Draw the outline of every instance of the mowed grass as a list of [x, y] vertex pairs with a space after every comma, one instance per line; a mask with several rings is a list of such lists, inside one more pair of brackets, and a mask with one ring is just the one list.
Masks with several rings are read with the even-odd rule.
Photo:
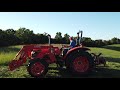
[[[57, 65], [56, 64], [52, 64], [49, 66], [49, 70], [45, 78], [120, 78], [120, 44], [116, 44], [114, 45], [110, 45], [100, 48], [96, 48], [92, 47], [92, 49], [90, 46], [91, 51], [88, 52], [92, 53], [93, 52], [97, 54], [101, 53], [103, 54], [102, 56], [106, 58], [107, 62], [107, 63], [106, 67], [104, 67], [101, 65], [100, 65], [93, 70], [93, 72], [86, 76], [76, 76], [78, 77], [73, 76], [65, 69], [59, 70], [61, 69], [57, 68]], [[24, 65], [17, 69], [13, 71], [9, 71], [8, 67], [8, 63], [13, 60], [13, 59], [18, 51], [19, 51], [22, 46], [23, 45], [18, 45], [20, 46], [16, 46], [4, 47], [0, 48], [0, 78], [32, 78], [28, 73], [26, 68], [28, 67], [25, 65]], [[61, 43], [60, 45], [56, 44], [54, 44], [54, 46], [61, 47]]]

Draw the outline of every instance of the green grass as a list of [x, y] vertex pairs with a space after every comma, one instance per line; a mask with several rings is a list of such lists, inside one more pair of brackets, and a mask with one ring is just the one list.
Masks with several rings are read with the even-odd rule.
[[101, 52], [105, 58], [106, 57], [117, 58], [120, 58], [120, 52], [116, 50], [114, 50], [103, 48], [90, 48], [91, 50], [91, 52], [97, 53], [97, 54]]
[[115, 45], [110, 45], [100, 48], [89, 48], [92, 50], [89, 52], [93, 52], [99, 54], [97, 53], [102, 53], [103, 55], [102, 56], [106, 58], [107, 62], [107, 67], [98, 67], [98, 72], [93, 75], [95, 77], [110, 78], [119, 78], [120, 76], [120, 54], [119, 47], [120, 49], [120, 44], [113, 44]]
[[[52, 64], [49, 66], [49, 70], [46, 76], [46, 78], [120, 78], [120, 44], [116, 44], [114, 45], [110, 45], [99, 48], [93, 48], [95, 47], [91, 48], [90, 46], [91, 51], [89, 52], [91, 53], [93, 52], [99, 54], [97, 53], [102, 53], [105, 58], [106, 58], [107, 62], [107, 66], [105, 67], [104, 67], [101, 65], [97, 67], [97, 68], [93, 70], [93, 72], [86, 76], [81, 76], [77, 77], [73, 76], [69, 73], [68, 72], [66, 69], [60, 70], [56, 66], [56, 64]], [[13, 60], [13, 59], [18, 51], [19, 51], [22, 46], [21, 45], [19, 46], [15, 46], [5, 47], [0, 48], [0, 78], [32, 78], [28, 73], [26, 67], [27, 66], [22, 66], [19, 68], [13, 71], [9, 71], [8, 68], [8, 63]], [[54, 45], [60, 47], [62, 46], [60, 45]]]
[[8, 64], [12, 59], [13, 61], [13, 59], [18, 51], [19, 51], [22, 46], [11, 46], [7, 47], [4, 47], [0, 48], [0, 65], [3, 65]]

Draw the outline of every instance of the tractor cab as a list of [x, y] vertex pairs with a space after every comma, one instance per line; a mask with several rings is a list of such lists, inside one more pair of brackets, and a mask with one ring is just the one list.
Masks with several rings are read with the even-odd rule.
[[83, 31], [81, 31], [77, 32], [77, 33], [76, 46], [72, 48], [69, 46], [62, 46], [63, 50], [63, 56], [65, 56], [68, 51], [73, 49], [74, 48], [78, 47], [82, 48], [83, 46], [82, 41], [82, 37]]

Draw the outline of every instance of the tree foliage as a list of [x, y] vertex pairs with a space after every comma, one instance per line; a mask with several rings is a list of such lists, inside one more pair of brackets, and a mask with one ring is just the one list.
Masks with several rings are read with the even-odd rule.
[[[18, 45], [21, 44], [43, 44], [48, 43], [48, 40], [47, 33], [39, 34], [41, 33], [34, 34], [36, 33], [32, 32], [34, 31], [26, 28], [19, 28], [18, 30], [10, 29], [4, 30], [0, 29], [0, 46]], [[116, 37], [115, 37], [110, 40], [100, 40], [102, 39], [97, 40], [93, 40], [89, 37], [83, 37], [83, 42], [85, 46], [94, 47], [99, 47], [107, 45], [116, 44], [120, 44], [120, 39]], [[63, 35], [63, 36], [62, 38], [62, 34], [61, 32], [57, 32], [55, 36], [55, 38], [51, 38], [51, 43], [60, 44], [60, 43], [64, 44], [68, 44], [70, 43], [69, 39], [70, 35], [67, 33]]]

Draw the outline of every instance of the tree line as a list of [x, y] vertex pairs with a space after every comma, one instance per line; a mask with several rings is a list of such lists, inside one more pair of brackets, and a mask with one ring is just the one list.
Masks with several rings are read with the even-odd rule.
[[[48, 40], [47, 33], [38, 33], [36, 34], [33, 32], [34, 31], [26, 28], [19, 28], [18, 30], [10, 29], [4, 30], [0, 29], [0, 46], [7, 46], [14, 45], [29, 44], [44, 44], [48, 43]], [[116, 37], [115, 37], [110, 40], [103, 40], [101, 39], [97, 40], [93, 40], [89, 37], [83, 37], [83, 41], [82, 39], [84, 45], [86, 46], [93, 47], [99, 47], [107, 45], [116, 44], [120, 44], [120, 39]], [[61, 32], [57, 32], [54, 38], [51, 38], [51, 43], [58, 44], [67, 44], [71, 43], [69, 41], [69, 37], [70, 35], [66, 33], [66, 34], [63, 35], [63, 36], [62, 38], [62, 33]], [[76, 38], [75, 36], [74, 38]]]

